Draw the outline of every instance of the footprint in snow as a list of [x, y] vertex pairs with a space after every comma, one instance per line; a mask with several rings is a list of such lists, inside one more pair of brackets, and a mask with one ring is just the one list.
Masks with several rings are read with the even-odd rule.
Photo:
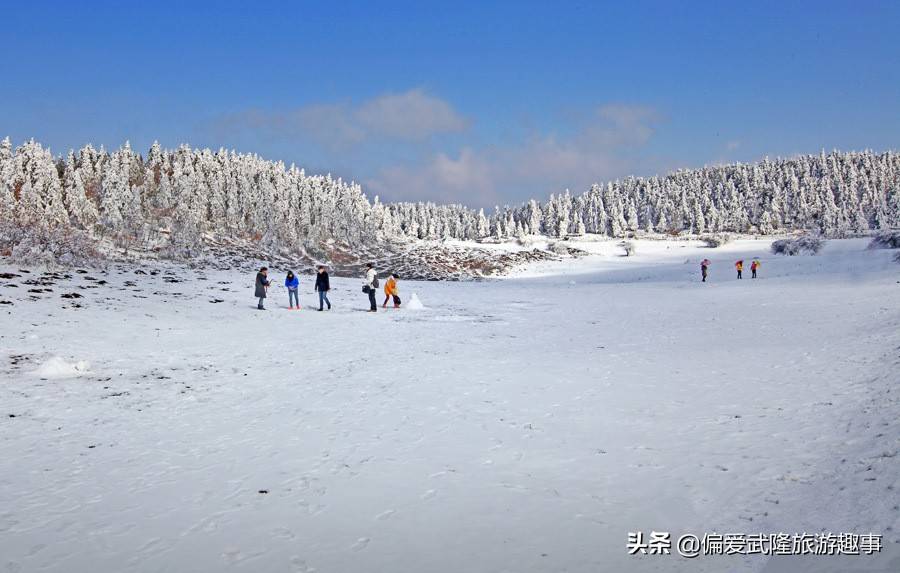
[[365, 549], [369, 543], [370, 538], [366, 537], [360, 537], [354, 544], [351, 549], [355, 551], [360, 551]]
[[310, 567], [305, 560], [302, 559], [298, 556], [292, 556], [290, 559], [291, 568], [294, 573], [313, 573], [317, 570], [313, 567]]
[[423, 500], [429, 500], [435, 497], [437, 493], [437, 491], [433, 489], [429, 489], [419, 497]]
[[383, 512], [379, 514], [375, 517], [375, 519], [381, 521], [381, 520], [385, 520], [391, 517], [396, 511], [392, 509]]
[[296, 536], [290, 529], [280, 527], [275, 529], [271, 532], [273, 536], [277, 537], [284, 540], [293, 540]]
[[235, 564], [239, 562], [241, 558], [241, 553], [239, 549], [228, 548], [223, 551], [222, 556], [223, 560], [226, 565], [231, 565]]

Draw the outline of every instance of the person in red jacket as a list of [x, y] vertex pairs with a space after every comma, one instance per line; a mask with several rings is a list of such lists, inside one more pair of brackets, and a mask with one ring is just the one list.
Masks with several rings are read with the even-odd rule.
[[759, 268], [761, 264], [759, 260], [755, 258], [751, 263], [750, 269], [752, 274], [751, 278], [756, 280], [757, 276], [757, 271]]
[[735, 268], [737, 272], [737, 279], [742, 279], [743, 261], [744, 260], [739, 260], [735, 262]]

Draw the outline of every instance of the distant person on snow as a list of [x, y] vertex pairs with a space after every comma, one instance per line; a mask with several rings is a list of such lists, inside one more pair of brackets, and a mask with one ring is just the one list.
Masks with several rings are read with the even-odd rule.
[[385, 308], [390, 298], [393, 298], [394, 308], [400, 308], [401, 300], [398, 295], [397, 278], [397, 274], [391, 273], [384, 287], [385, 299], [382, 307]]
[[315, 285], [315, 291], [317, 291], [319, 295], [319, 307], [318, 311], [323, 311], [323, 303], [327, 304], [328, 310], [331, 310], [331, 303], [327, 297], [327, 293], [330, 289], [329, 275], [324, 265], [319, 265], [317, 269], [317, 275]]
[[292, 271], [288, 271], [285, 281], [285, 287], [287, 288], [289, 296], [289, 308], [293, 310], [295, 302], [298, 310], [300, 309], [298, 290], [299, 286], [299, 281], [297, 277]]
[[370, 304], [369, 312], [377, 312], [377, 304], [375, 295], [378, 285], [377, 273], [373, 263], [367, 263], [367, 269], [365, 277], [365, 282], [362, 289], [368, 296]]
[[267, 294], [267, 289], [271, 283], [267, 277], [268, 267], [262, 267], [256, 276], [255, 287], [255, 296], [259, 299], [258, 306], [258, 310], [265, 310], [264, 304]]
[[737, 279], [742, 279], [743, 261], [744, 260], [739, 260], [735, 262], [735, 268], [737, 272]]
[[702, 282], [706, 282], [708, 274], [708, 268], [711, 263], [708, 259], [703, 259], [700, 264], [701, 270]]
[[757, 259], [753, 259], [751, 263], [750, 270], [751, 268], [752, 277], [750, 278], [756, 279], [757, 277], [757, 271], [759, 268], [761, 264], [759, 260]]

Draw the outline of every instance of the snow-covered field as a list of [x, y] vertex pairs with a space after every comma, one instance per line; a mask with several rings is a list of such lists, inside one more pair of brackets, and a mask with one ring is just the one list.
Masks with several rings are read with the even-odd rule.
[[[865, 240], [831, 241], [819, 257], [774, 258], [766, 242], [746, 240], [713, 250], [682, 242], [638, 242], [635, 257], [620, 257], [612, 242], [583, 247], [600, 255], [541, 264], [502, 280], [466, 283], [399, 283], [405, 301], [415, 292], [426, 308], [369, 313], [358, 280], [332, 279], [334, 311], [315, 313], [311, 277], [301, 277], [304, 311], [287, 311], [285, 289], [273, 288], [267, 312], [255, 311], [251, 276], [161, 266], [47, 275], [1, 264], [0, 295], [0, 571], [99, 572], [111, 571], [394, 572], [801, 571], [802, 562], [735, 556], [689, 560], [675, 556], [627, 556], [627, 532], [850, 532], [883, 534], [888, 548], [878, 557], [855, 557], [840, 570], [892, 570], [900, 528], [900, 304], [900, 270], [888, 251], [865, 251]], [[734, 280], [732, 262], [762, 256], [761, 279]], [[713, 260], [710, 283], [699, 283], [698, 262], [705, 256]], [[838, 560], [816, 556], [807, 570], [825, 571]]]

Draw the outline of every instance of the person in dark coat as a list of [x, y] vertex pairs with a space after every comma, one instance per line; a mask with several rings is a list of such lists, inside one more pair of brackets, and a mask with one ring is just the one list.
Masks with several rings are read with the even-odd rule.
[[330, 289], [329, 275], [324, 265], [319, 265], [317, 271], [317, 275], [315, 285], [315, 289], [319, 294], [320, 307], [319, 307], [318, 311], [323, 311], [323, 303], [327, 304], [328, 310], [331, 310], [331, 304], [327, 297], [327, 293]]
[[267, 276], [268, 269], [266, 267], [262, 267], [256, 276], [255, 287], [255, 296], [259, 299], [258, 306], [258, 310], [265, 310], [264, 306], [264, 302], [267, 295], [267, 289], [271, 283]]

